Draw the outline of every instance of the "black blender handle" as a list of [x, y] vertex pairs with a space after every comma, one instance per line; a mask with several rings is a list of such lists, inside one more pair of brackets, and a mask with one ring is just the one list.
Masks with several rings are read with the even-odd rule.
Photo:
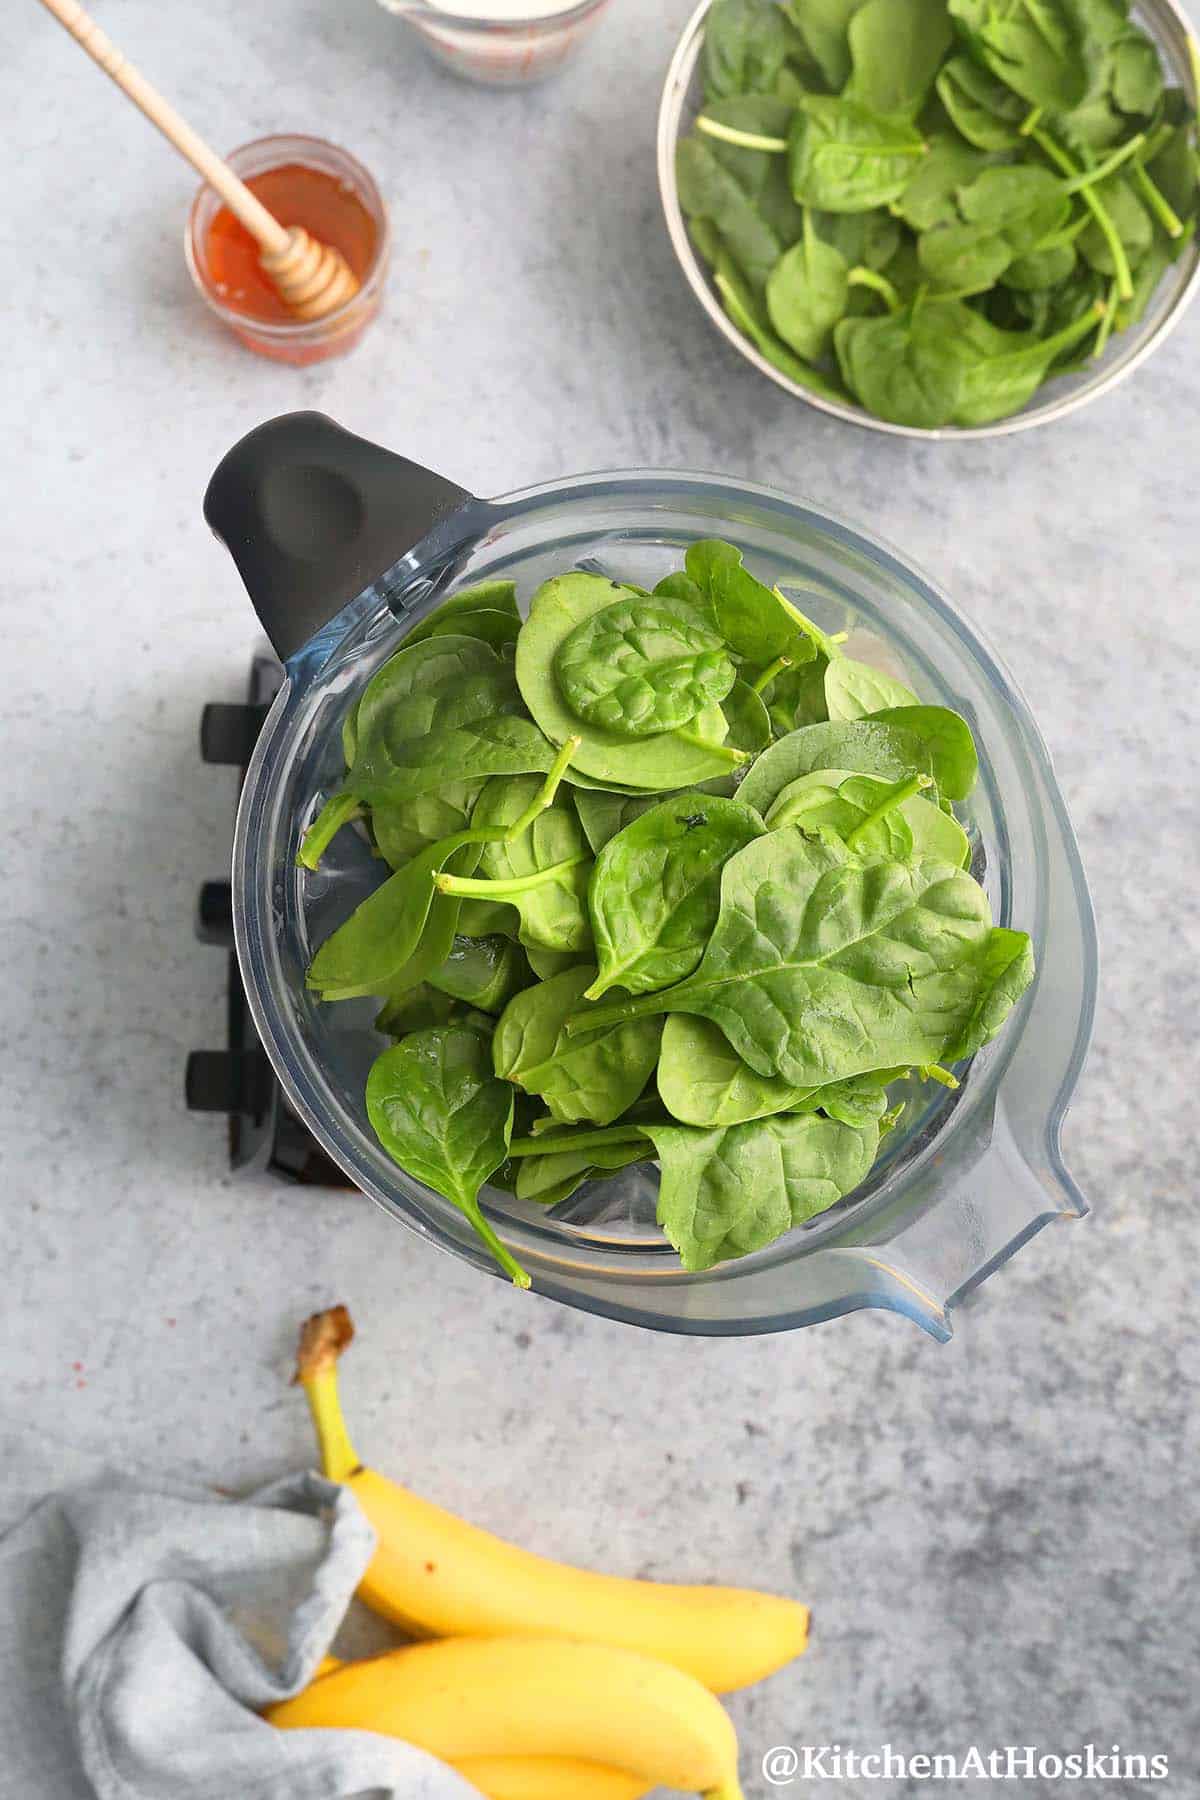
[[285, 414], [254, 429], [228, 452], [212, 476], [204, 500], [204, 517], [233, 557], [260, 620], [278, 656], [285, 662], [348, 604], [427, 536], [434, 526], [472, 498], [466, 491], [423, 467], [352, 434], [321, 413], [308, 411]]

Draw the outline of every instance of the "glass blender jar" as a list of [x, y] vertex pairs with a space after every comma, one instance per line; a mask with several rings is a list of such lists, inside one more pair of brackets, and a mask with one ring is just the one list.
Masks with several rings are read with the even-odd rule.
[[945, 1340], [953, 1306], [1046, 1225], [1088, 1210], [1063, 1161], [1059, 1133], [1088, 1048], [1096, 990], [1097, 946], [1086, 880], [1044, 742], [1003, 665], [934, 586], [893, 551], [857, 527], [771, 489], [701, 474], [643, 471], [576, 476], [488, 501], [309, 412], [265, 423], [231, 450], [212, 477], [205, 516], [232, 554], [284, 669], [284, 682], [257, 743], [243, 789], [235, 837], [232, 893], [238, 957], [256, 1028], [289, 1099], [325, 1150], [360, 1189], [413, 1231], [497, 1274], [463, 1214], [390, 1161], [370, 1129], [363, 1098], [367, 1071], [386, 1041], [373, 1030], [374, 1001], [322, 1005], [304, 985], [313, 950], [383, 878], [384, 868], [354, 832], [341, 832], [316, 874], [295, 866], [300, 835], [343, 775], [342, 724], [357, 694], [410, 628], [456, 587], [494, 577], [513, 578], [524, 601], [546, 577], [576, 564], [650, 587], [701, 537], [732, 539], [761, 578], [804, 590], [804, 606], [826, 630], [866, 633], [927, 700], [954, 707], [970, 721], [980, 750], [980, 783], [962, 812], [997, 923], [1031, 931], [1039, 978], [998, 1039], [975, 1058], [959, 1091], [918, 1089], [869, 1178], [855, 1194], [764, 1250], [701, 1274], [686, 1274], [654, 1223], [656, 1174], [643, 1164], [591, 1184], [550, 1213], [489, 1186], [481, 1199], [540, 1292], [586, 1310], [667, 1331], [722, 1335], [793, 1329], [866, 1306], [893, 1309]]

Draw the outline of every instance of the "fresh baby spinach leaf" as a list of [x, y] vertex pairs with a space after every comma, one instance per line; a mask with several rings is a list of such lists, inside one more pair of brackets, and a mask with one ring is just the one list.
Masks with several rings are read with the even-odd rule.
[[[471, 617], [480, 612], [503, 613], [519, 627], [520, 619], [515, 582], [509, 579], [489, 579], [464, 589], [439, 604], [429, 615], [410, 630], [403, 638], [403, 647], [407, 648], [433, 635], [440, 635], [452, 627], [451, 622], [458, 616]], [[468, 629], [464, 635], [477, 635]]]
[[421, 793], [411, 799], [400, 798], [371, 809], [372, 830], [378, 850], [393, 869], [398, 869], [431, 844], [466, 829], [484, 784], [478, 781], [447, 786], [439, 792]]
[[381, 736], [362, 750], [347, 781], [354, 792], [371, 806], [387, 805], [395, 800], [435, 792], [444, 785], [477, 782], [492, 775], [548, 772], [554, 761], [555, 747], [531, 720], [508, 710], [492, 716], [480, 717], [453, 728], [436, 730], [396, 742]]
[[900, 313], [878, 318], [844, 318], [835, 329], [835, 346], [846, 385], [870, 412], [883, 420], [930, 429], [941, 427], [953, 421], [963, 395], [964, 361], [960, 346], [940, 335], [918, 327], [915, 302]]
[[723, 774], [742, 760], [741, 753], [724, 748], [725, 720], [718, 705], [707, 706], [690, 722], [688, 739], [673, 731], [635, 740], [576, 718], [559, 691], [555, 668], [557, 653], [575, 628], [609, 605], [635, 598], [632, 591], [598, 576], [579, 572], [555, 577], [536, 591], [517, 649], [516, 678], [526, 705], [540, 728], [553, 743], [563, 744], [576, 732], [582, 738], [568, 779], [575, 780], [575, 773], [639, 790], [672, 789]]
[[852, 72], [848, 26], [863, 0], [789, 0], [789, 15], [830, 90], [842, 90]]
[[686, 727], [703, 708], [722, 701], [733, 685], [737, 673], [720, 635], [678, 601], [654, 597], [618, 601], [585, 618], [560, 644], [555, 659], [555, 673], [563, 700], [578, 719], [629, 738], [641, 738]]
[[1019, 94], [970, 56], [961, 54], [948, 59], [935, 82], [938, 97], [963, 140], [977, 149], [994, 152], [1016, 149], [1021, 145], [1020, 127], [1030, 109]]
[[562, 1202], [587, 1181], [599, 1174], [609, 1173], [650, 1158], [654, 1153], [648, 1139], [640, 1138], [609, 1145], [598, 1145], [590, 1149], [558, 1152], [521, 1158], [516, 1165], [517, 1170], [515, 1191], [518, 1198], [549, 1208]]
[[512, 1088], [492, 1075], [487, 1039], [475, 1030], [450, 1024], [415, 1033], [376, 1059], [367, 1078], [366, 1099], [367, 1115], [385, 1151], [407, 1172], [459, 1206], [515, 1286], [529, 1287], [529, 1278], [497, 1236], [478, 1203], [479, 1188], [506, 1159], [513, 1112]]
[[739, 786], [739, 798], [765, 818], [782, 792], [793, 781], [816, 770], [835, 768], [873, 775], [887, 781], [900, 780], [912, 773], [932, 773], [932, 756], [927, 740], [933, 728], [933, 721], [919, 720], [921, 731], [906, 729], [902, 724], [886, 719], [871, 718], [863, 720], [822, 722], [801, 727], [778, 740], [756, 760]]
[[[943, 860], [961, 868], [970, 865], [970, 844], [959, 821], [921, 793], [903, 800], [897, 811], [906, 826], [909, 841], [906, 849], [903, 836], [889, 838], [895, 853]], [[818, 770], [797, 779], [784, 788], [765, 817], [769, 830], [788, 823], [805, 824], [804, 794], [815, 790], [825, 796], [831, 790], [863, 812], [877, 811], [894, 784], [844, 770]], [[898, 814], [889, 812], [885, 818], [894, 829]], [[846, 831], [835, 825], [839, 835], [845, 837]], [[850, 819], [850, 830], [858, 821]]]
[[[639, 1096], [657, 1063], [662, 1023], [655, 1019], [608, 1022], [591, 1029], [587, 1023], [590, 1010], [582, 997], [598, 972], [590, 963], [569, 970], [514, 997], [500, 1017], [493, 1040], [495, 1074], [542, 1098], [554, 1118], [566, 1124], [587, 1119], [603, 1127], [619, 1117]], [[579, 1028], [568, 1038], [565, 1021], [574, 1015]]]
[[853, 1128], [817, 1115], [785, 1115], [708, 1131], [682, 1126], [646, 1125], [662, 1170], [657, 1221], [679, 1253], [684, 1269], [696, 1273], [762, 1248], [852, 1193], [869, 1171], [878, 1146], [878, 1125]]
[[704, 1018], [683, 1013], [671, 1013], [665, 1018], [656, 1085], [666, 1110], [683, 1123], [704, 1127], [727, 1126], [789, 1110], [813, 1090], [801, 1089], [777, 1077], [759, 1074], [741, 1059], [717, 1026]]
[[783, 15], [775, 0], [714, 0], [706, 25], [704, 55], [706, 84], [710, 95], [721, 96], [770, 91], [784, 64], [788, 46]]
[[459, 1008], [458, 1002], [450, 996], [423, 982], [416, 986], [385, 995], [383, 1004], [374, 1021], [375, 1029], [381, 1033], [399, 1039], [430, 1026], [447, 1024]]
[[872, 722], [898, 730], [920, 741], [928, 757], [928, 766], [942, 795], [953, 801], [966, 799], [972, 791], [978, 774], [978, 756], [970, 727], [961, 715], [946, 707], [910, 704], [889, 707], [877, 713]]
[[529, 984], [530, 973], [524, 954], [518, 946], [503, 936], [470, 937], [459, 934], [455, 937], [448, 957], [426, 978], [430, 987], [476, 1008], [483, 1013], [498, 1013], [516, 993]]
[[810, 212], [806, 210], [802, 239], [782, 256], [767, 281], [766, 302], [771, 322], [781, 338], [802, 357], [813, 361], [824, 352], [835, 324], [846, 308], [849, 269], [839, 252], [816, 236]]
[[854, 100], [835, 96], [810, 96], [794, 116], [789, 152], [789, 168], [793, 194], [799, 203], [834, 212], [864, 212], [898, 199], [913, 172], [913, 161], [925, 153], [924, 139], [906, 119], [880, 116]]
[[[372, 1071], [367, 1111], [386, 1149], [408, 1172], [457, 1202], [511, 1273], [521, 1274], [479, 1209], [479, 1186], [489, 1175], [522, 1198], [553, 1207], [594, 1174], [658, 1157], [664, 1225], [690, 1268], [756, 1247], [852, 1190], [871, 1162], [878, 1139], [902, 1114], [887, 1088], [912, 1066], [952, 1083], [942, 1063], [969, 1058], [997, 1031], [1033, 976], [1032, 947], [1020, 932], [992, 927], [985, 894], [965, 872], [971, 847], [950, 806], [975, 780], [976, 751], [966, 722], [851, 658], [786, 595], [746, 568], [737, 545], [704, 539], [654, 594], [578, 570], [543, 584], [517, 639], [516, 670], [469, 626], [483, 612], [515, 617], [515, 595], [455, 596], [441, 624], [390, 657], [348, 712], [352, 772], [307, 836], [312, 861], [339, 825], [353, 818], [395, 871], [317, 951], [307, 981], [323, 1002], [379, 994], [378, 1029], [400, 1040]], [[968, 370], [1023, 367], [1024, 351], [1043, 352], [1046, 335], [1004, 327], [960, 299], [926, 300], [920, 310], [928, 334], [953, 332]], [[673, 717], [678, 662], [689, 685], [705, 657], [723, 658], [725, 691], [674, 727], [634, 739], [571, 712], [608, 704], [625, 680], [644, 685], [648, 701], [621, 693], [622, 714], [659, 727]], [[864, 244], [875, 226], [845, 214]], [[1066, 321], [1090, 331], [1085, 304]], [[1015, 289], [1002, 319], [1021, 318]]]
[[955, 37], [944, 0], [868, 0], [855, 11], [848, 28], [852, 73], [845, 93], [878, 115], [914, 117], [921, 111], [943, 60]]
[[917, 704], [917, 696], [897, 679], [868, 664], [846, 656], [838, 656], [828, 664], [825, 677], [825, 695], [829, 720], [858, 719], [878, 712], [884, 708]]
[[816, 1087], [883, 1066], [937, 1063], [966, 1027], [980, 999], [991, 925], [986, 896], [967, 873], [938, 862], [862, 861], [833, 838], [813, 839], [792, 828], [771, 832], [730, 859], [723, 872], [720, 916], [696, 973], [674, 988], [596, 1010], [595, 1020], [606, 1023], [683, 1010], [712, 1020], [750, 1067], [800, 1087]]
[[[308, 971], [307, 985], [328, 1000], [383, 993], [418, 953], [436, 891], [435, 876], [454, 859], [457, 871], [473, 869], [479, 857], [479, 845], [463, 844], [458, 836], [433, 843], [376, 889], [319, 948]], [[440, 964], [450, 945], [436, 959]]]
[[[519, 937], [523, 944], [554, 951], [581, 953], [590, 949], [591, 935], [586, 899], [593, 859], [569, 793], [560, 789], [553, 803], [540, 812], [527, 828], [511, 840], [484, 843], [480, 856], [477, 877], [446, 876], [442, 890], [477, 899], [493, 899], [515, 908], [520, 917]], [[541, 785], [536, 777], [521, 776], [496, 779], [486, 786], [473, 814], [473, 829], [505, 831], [524, 815], [535, 801]]]
[[997, 78], [1031, 105], [1055, 112], [1068, 111], [1082, 104], [1098, 87], [1104, 76], [1103, 46], [1088, 29], [1082, 9], [1075, 0], [1025, 0], [1022, 5], [998, 9], [991, 0], [948, 0], [949, 12], [974, 56]]
[[765, 831], [759, 816], [737, 800], [687, 795], [662, 803], [619, 831], [598, 854], [588, 891], [599, 969], [586, 997], [596, 999], [615, 985], [639, 994], [678, 981], [698, 964], [720, 908], [720, 872], [728, 858]]
[[719, 233], [722, 242], [753, 289], [760, 293], [783, 248], [776, 236], [757, 211], [750, 197], [707, 145], [693, 138], [680, 141], [676, 154], [676, 177], [680, 206], [689, 219], [707, 219]]

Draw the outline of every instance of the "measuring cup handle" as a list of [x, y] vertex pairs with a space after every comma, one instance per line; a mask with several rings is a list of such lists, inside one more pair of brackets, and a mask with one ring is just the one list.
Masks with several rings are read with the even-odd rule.
[[230, 450], [212, 476], [204, 500], [205, 520], [233, 557], [260, 620], [277, 654], [284, 663], [349, 603], [379, 579], [450, 514], [471, 500], [467, 491], [419, 465], [356, 436], [318, 412], [285, 414], [256, 428]]

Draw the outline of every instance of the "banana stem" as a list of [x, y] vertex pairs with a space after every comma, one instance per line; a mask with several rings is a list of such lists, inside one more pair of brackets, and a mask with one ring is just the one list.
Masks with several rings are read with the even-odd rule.
[[353, 1325], [345, 1307], [339, 1306], [313, 1316], [302, 1325], [293, 1382], [303, 1386], [317, 1436], [323, 1473], [331, 1480], [341, 1483], [363, 1466], [353, 1446], [341, 1410], [337, 1382], [337, 1360], [353, 1337]]

